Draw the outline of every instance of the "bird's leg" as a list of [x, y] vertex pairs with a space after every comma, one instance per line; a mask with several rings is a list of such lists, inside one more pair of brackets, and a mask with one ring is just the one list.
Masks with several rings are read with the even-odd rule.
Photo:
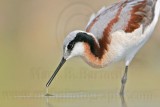
[[126, 65], [125, 70], [125, 71], [121, 81], [122, 84], [121, 85], [120, 95], [123, 96], [124, 94], [125, 85], [127, 80], [127, 79], [128, 65], [127, 67]]

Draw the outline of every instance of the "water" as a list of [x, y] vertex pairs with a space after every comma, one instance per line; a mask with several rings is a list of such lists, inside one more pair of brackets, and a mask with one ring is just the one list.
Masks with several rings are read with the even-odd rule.
[[127, 94], [123, 97], [116, 93], [118, 92], [110, 91], [104, 91], [100, 90], [98, 91], [94, 91], [90, 92], [86, 91], [78, 92], [61, 92], [43, 95], [44, 94], [36, 95], [31, 95], [15, 96], [11, 96], [3, 102], [3, 106], [8, 107], [10, 106], [25, 107], [67, 107], [90, 107], [90, 106], [95, 107], [159, 107], [160, 103], [160, 94], [157, 94], [159, 93], [155, 91], [151, 93], [147, 92], [143, 92], [139, 91], [135, 92], [127, 92]]

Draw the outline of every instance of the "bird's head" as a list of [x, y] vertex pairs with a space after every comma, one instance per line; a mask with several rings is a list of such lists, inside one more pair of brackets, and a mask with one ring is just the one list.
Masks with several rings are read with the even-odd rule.
[[61, 61], [59, 65], [50, 79], [46, 85], [48, 87], [58, 72], [65, 62], [69, 59], [73, 57], [80, 56], [84, 56], [85, 49], [85, 45], [83, 44], [88, 43], [91, 49], [91, 50], [95, 50], [93, 49], [94, 43], [94, 39], [92, 35], [92, 34], [82, 31], [78, 30], [77, 30], [75, 31], [74, 31], [68, 34], [69, 35], [65, 38], [63, 46], [63, 56]]
[[63, 46], [63, 55], [64, 59], [68, 60], [69, 59], [73, 57], [79, 56], [83, 56], [84, 52], [84, 41], [85, 43], [84, 39], [83, 41], [84, 37], [88, 36], [88, 34], [82, 31], [74, 31], [70, 33], [69, 33], [67, 37], [65, 38]]

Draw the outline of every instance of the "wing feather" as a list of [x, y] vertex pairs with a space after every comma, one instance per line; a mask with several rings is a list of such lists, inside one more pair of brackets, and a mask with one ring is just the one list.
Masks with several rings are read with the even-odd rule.
[[125, 30], [123, 31], [130, 33], [128, 32], [133, 32], [134, 30], [138, 28], [139, 28], [142, 24], [144, 29], [152, 22], [154, 15], [155, 3], [156, 5], [157, 0], [122, 0], [118, 3], [116, 3], [112, 5], [105, 8], [104, 6], [102, 9], [94, 16], [96, 17], [92, 17], [88, 24], [85, 31], [93, 33], [98, 39], [102, 38], [105, 28], [109, 27], [111, 21], [116, 17], [117, 17], [117, 12], [119, 12], [119, 9], [122, 8], [121, 12], [118, 17], [118, 21], [115, 22], [117, 23], [111, 23], [114, 24], [110, 27], [112, 27], [112, 30], [108, 33], [116, 32], [114, 31], [121, 30]]

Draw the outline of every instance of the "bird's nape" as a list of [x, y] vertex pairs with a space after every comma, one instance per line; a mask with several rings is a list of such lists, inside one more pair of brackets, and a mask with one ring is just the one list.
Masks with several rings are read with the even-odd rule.
[[58, 72], [64, 64], [66, 61], [67, 60], [63, 57], [61, 60], [61, 61], [57, 68], [49, 80], [46, 85], [46, 87], [49, 87], [53, 79], [54, 79]]

